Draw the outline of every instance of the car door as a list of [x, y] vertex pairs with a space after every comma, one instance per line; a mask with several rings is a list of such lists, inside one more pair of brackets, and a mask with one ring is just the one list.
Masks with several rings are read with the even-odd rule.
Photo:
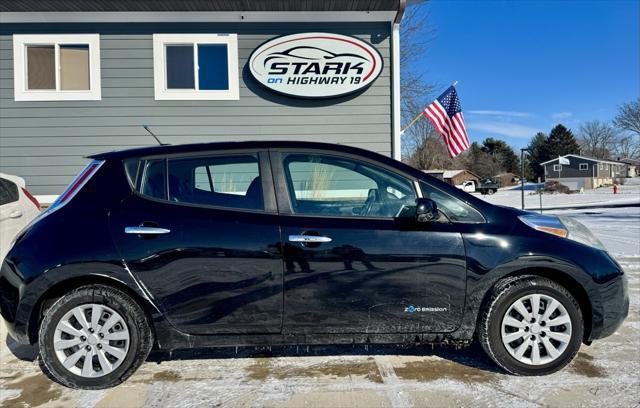
[[280, 238], [271, 173], [266, 156], [255, 152], [227, 152], [126, 161], [126, 168], [136, 193], [127, 198], [112, 218], [112, 233], [129, 268], [160, 306], [171, 323], [184, 332], [195, 334], [241, 333], [277, 333], [281, 331], [283, 284], [282, 259], [279, 249]]
[[357, 158], [321, 151], [282, 151], [272, 153], [281, 222], [285, 268], [285, 301], [284, 332], [349, 333], [444, 332], [452, 331], [460, 325], [465, 299], [466, 274], [465, 253], [461, 234], [446, 223], [433, 223], [425, 227], [414, 222], [415, 200], [420, 195], [416, 181], [384, 166]]

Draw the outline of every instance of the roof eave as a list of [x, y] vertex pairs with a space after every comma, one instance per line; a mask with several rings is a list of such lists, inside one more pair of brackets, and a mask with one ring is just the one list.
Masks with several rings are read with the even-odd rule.
[[356, 22], [393, 22], [397, 17], [397, 11], [327, 11], [245, 12], [238, 11], [222, 12], [193, 12], [189, 11], [151, 12], [118, 11], [110, 12], [0, 12], [0, 23], [7, 24], [34, 23], [120, 23], [124, 21], [134, 23], [172, 23], [181, 22], [190, 23], [199, 22], [222, 23], [249, 23], [272, 22], [339, 22], [343, 21]]

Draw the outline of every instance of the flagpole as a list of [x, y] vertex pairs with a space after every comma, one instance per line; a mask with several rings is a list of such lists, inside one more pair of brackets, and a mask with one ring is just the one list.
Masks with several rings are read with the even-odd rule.
[[421, 111], [409, 124], [402, 129], [401, 130], [401, 134], [405, 132], [405, 130], [406, 130], [419, 120], [423, 115], [423, 112], [425, 111]]
[[[403, 128], [401, 129], [400, 134], [402, 134], [409, 128], [419, 120], [423, 115], [424, 110], [423, 110], [415, 116], [413, 120], [407, 125]], [[458, 83], [457, 79], [456, 81], [453, 82], [451, 86], [455, 87]]]

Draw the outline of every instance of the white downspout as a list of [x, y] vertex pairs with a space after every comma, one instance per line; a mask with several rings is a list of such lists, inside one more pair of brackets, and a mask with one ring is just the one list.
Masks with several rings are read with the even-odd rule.
[[392, 23], [392, 33], [391, 37], [392, 43], [392, 96], [392, 157], [397, 160], [401, 160], [401, 105], [400, 82], [400, 24], [406, 5], [406, 0], [400, 0], [399, 5], [398, 12], [395, 19]]
[[392, 58], [393, 62], [392, 71], [393, 78], [392, 93], [393, 100], [392, 103], [392, 155], [395, 160], [401, 160], [401, 133], [400, 135], [401, 126], [400, 119], [401, 115], [401, 111], [400, 107], [401, 103], [400, 88], [400, 25], [393, 22], [392, 33]]

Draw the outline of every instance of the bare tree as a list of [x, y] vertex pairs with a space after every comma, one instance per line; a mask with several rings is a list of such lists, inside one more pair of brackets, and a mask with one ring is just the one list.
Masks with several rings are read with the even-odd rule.
[[618, 115], [614, 118], [613, 122], [615, 126], [625, 131], [633, 132], [638, 137], [640, 137], [640, 97], [635, 101], [622, 104], [618, 109]]
[[635, 101], [623, 104], [618, 109], [618, 114], [613, 121], [614, 125], [623, 132], [616, 141], [615, 150], [617, 157], [624, 158], [640, 159], [640, 98]]
[[627, 135], [619, 136], [616, 141], [615, 146], [615, 151], [617, 158], [621, 158], [640, 159], [640, 138], [636, 135], [631, 134]]
[[414, 147], [405, 158], [405, 162], [421, 170], [438, 169], [447, 169], [451, 168], [453, 162], [448, 153], [442, 137], [428, 121], [424, 120], [414, 125], [417, 129], [411, 132], [406, 135], [407, 142]]
[[[401, 114], [402, 126], [409, 124], [413, 118], [425, 108], [434, 90], [435, 86], [424, 79], [422, 67], [417, 64], [425, 53], [431, 40], [434, 36], [434, 30], [429, 23], [429, 15], [424, 3], [408, 7], [401, 25], [400, 40], [401, 45], [400, 54], [401, 86]], [[439, 145], [434, 144], [436, 134], [427, 120], [422, 119], [402, 134], [402, 155], [405, 161], [410, 162], [415, 166], [425, 169], [434, 167], [424, 167], [418, 164], [429, 155], [439, 155], [443, 152], [441, 148], [434, 151], [426, 150], [426, 153], [418, 153], [417, 157], [423, 157], [416, 162], [416, 157], [412, 158], [417, 149], [432, 149]], [[444, 159], [448, 159], [448, 155], [444, 149]]]
[[596, 120], [583, 123], [579, 129], [579, 143], [583, 154], [600, 159], [608, 159], [616, 148], [616, 145], [618, 133], [610, 124]]

